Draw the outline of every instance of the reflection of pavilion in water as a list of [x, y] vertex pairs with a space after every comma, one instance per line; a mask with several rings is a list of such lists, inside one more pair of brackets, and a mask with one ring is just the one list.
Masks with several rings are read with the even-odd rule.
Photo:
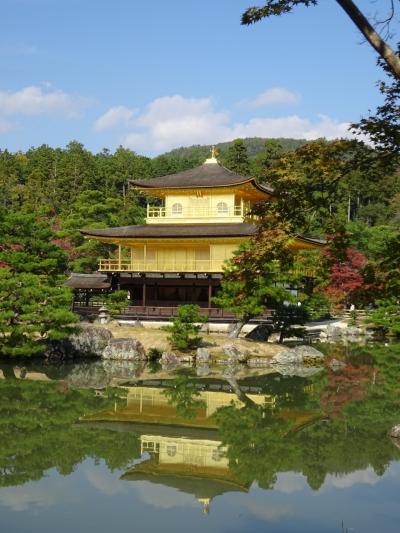
[[[204, 512], [208, 512], [211, 499], [228, 492], [237, 491], [247, 492], [249, 485], [241, 481], [230, 469], [225, 447], [221, 443], [218, 437], [216, 420], [212, 416], [218, 409], [233, 403], [238, 406], [242, 405], [236, 394], [219, 390], [199, 390], [195, 400], [201, 400], [203, 405], [195, 410], [195, 417], [185, 418], [177, 412], [177, 407], [170, 402], [164, 392], [169, 389], [144, 386], [127, 388], [126, 407], [115, 407], [114, 411], [103, 412], [91, 417], [85, 417], [85, 420], [129, 422], [135, 424], [135, 428], [141, 432], [141, 454], [147, 453], [150, 457], [137, 464], [122, 476], [123, 479], [135, 481], [144, 480], [154, 484], [161, 484], [192, 495], [203, 505]], [[249, 393], [248, 397], [259, 405], [267, 404], [273, 407], [275, 398], [269, 395]]]
[[175, 488], [181, 492], [193, 495], [203, 506], [204, 513], [208, 513], [211, 500], [217, 496], [228, 492], [237, 491], [247, 492], [248, 484], [244, 483], [231, 472], [226, 454], [227, 449], [218, 440], [157, 435], [141, 435], [141, 452], [150, 454], [150, 458], [136, 465], [129, 471], [123, 475], [122, 479], [137, 481], [147, 481], [151, 483]]
[[[172, 415], [176, 424], [191, 425], [192, 421], [196, 427], [203, 425], [207, 427], [214, 426], [215, 422], [211, 418], [214, 413], [220, 408], [229, 405], [233, 403], [238, 406], [243, 405], [236, 395], [231, 392], [204, 390], [197, 390], [196, 400], [200, 400], [204, 405], [196, 410], [196, 416], [194, 420], [188, 419], [184, 419], [176, 414], [176, 406], [171, 403], [166, 394], [167, 388], [156, 388], [143, 386], [133, 387], [128, 389], [127, 400], [127, 405], [124, 411], [133, 414], [135, 413], [149, 419], [153, 417], [162, 419], [164, 417], [169, 420]], [[275, 401], [274, 397], [269, 395], [248, 393], [247, 397], [260, 406], [266, 404], [273, 406]]]

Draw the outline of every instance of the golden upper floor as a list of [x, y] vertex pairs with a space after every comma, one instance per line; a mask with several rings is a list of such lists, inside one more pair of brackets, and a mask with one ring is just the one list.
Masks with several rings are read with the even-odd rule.
[[253, 204], [273, 198], [274, 193], [269, 187], [258, 184], [254, 178], [237, 175], [220, 165], [215, 158], [210, 158], [202, 165], [194, 169], [190, 169], [176, 174], [148, 180], [130, 180], [130, 186], [148, 195], [161, 199], [162, 205], [156, 205], [148, 204], [147, 211], [146, 223], [166, 224], [177, 223], [231, 223], [244, 222], [249, 216]]

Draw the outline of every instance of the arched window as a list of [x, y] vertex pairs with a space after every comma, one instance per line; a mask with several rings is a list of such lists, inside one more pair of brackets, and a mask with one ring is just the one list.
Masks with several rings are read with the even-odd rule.
[[174, 203], [172, 206], [172, 215], [181, 215], [183, 211], [182, 204], [178, 203]]
[[174, 444], [167, 444], [166, 451], [167, 451], [167, 455], [171, 457], [175, 456], [177, 452], [177, 446]]
[[217, 205], [217, 214], [227, 214], [228, 212], [228, 206], [226, 202], [219, 202]]

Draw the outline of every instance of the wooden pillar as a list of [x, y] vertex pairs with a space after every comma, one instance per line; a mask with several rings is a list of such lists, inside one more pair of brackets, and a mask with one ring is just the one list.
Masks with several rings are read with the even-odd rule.
[[157, 303], [156, 304], [158, 307], [159, 303], [158, 301], [159, 297], [159, 289], [157, 281], [155, 284], [154, 291], [154, 296]]
[[142, 294], [142, 306], [146, 306], [146, 279], [147, 278], [143, 277]]
[[120, 243], [118, 246], [118, 270], [121, 270], [121, 263], [122, 251]]
[[133, 270], [134, 256], [134, 249], [132, 246], [130, 249], [130, 259], [131, 267], [130, 265], [131, 270]]
[[212, 302], [211, 303], [212, 293], [212, 283], [211, 276], [209, 276], [208, 279], [208, 307], [211, 308]]

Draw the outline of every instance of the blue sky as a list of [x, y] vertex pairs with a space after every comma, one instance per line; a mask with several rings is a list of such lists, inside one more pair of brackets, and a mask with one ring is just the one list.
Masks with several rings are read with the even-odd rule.
[[[322, 0], [317, 8], [298, 8], [295, 13], [246, 27], [240, 25], [240, 15], [250, 5], [264, 3], [256, 0], [2, 0], [0, 42], [0, 149], [21, 150], [44, 143], [54, 146], [63, 146], [74, 138], [94, 152], [106, 147], [112, 150], [120, 144], [147, 155], [154, 155], [182, 145], [212, 143], [248, 136], [272, 136], [314, 138], [321, 136], [332, 138], [347, 134], [347, 125], [375, 107], [382, 100], [375, 83], [383, 74], [376, 65], [376, 56], [334, 0]], [[386, 0], [358, 0], [359, 7], [371, 14], [386, 4]]]

